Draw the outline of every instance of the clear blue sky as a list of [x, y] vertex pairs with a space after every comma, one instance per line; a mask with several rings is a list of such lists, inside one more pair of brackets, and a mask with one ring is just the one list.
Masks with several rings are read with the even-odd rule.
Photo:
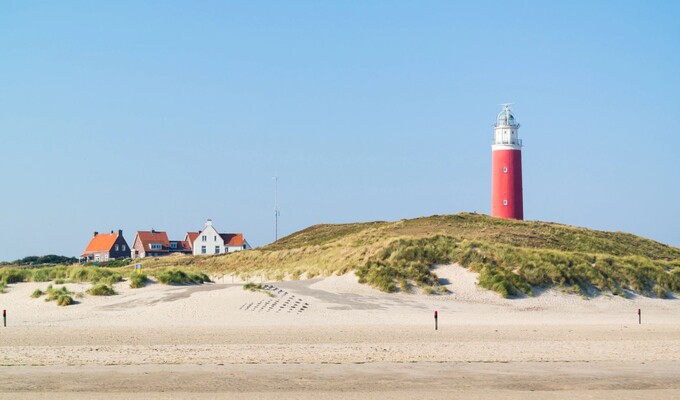
[[274, 240], [274, 174], [280, 174], [281, 236], [317, 223], [388, 220], [465, 211], [490, 212], [491, 127], [502, 102], [515, 102], [514, 111], [522, 126], [525, 218], [634, 233], [680, 247], [680, 23], [680, 2], [604, 1], [558, 2], [392, 1], [197, 2], [193, 1], [5, 1], [0, 4], [0, 260], [45, 254], [80, 255], [93, 232], [123, 229], [130, 245], [137, 230], [160, 229], [179, 239], [211, 217], [219, 231], [242, 231], [254, 246]]

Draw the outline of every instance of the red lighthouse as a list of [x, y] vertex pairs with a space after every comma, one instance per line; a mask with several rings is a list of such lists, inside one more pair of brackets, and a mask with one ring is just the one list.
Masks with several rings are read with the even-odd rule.
[[523, 214], [521, 151], [522, 143], [518, 136], [519, 123], [517, 123], [510, 109], [509, 104], [504, 104], [503, 109], [498, 116], [494, 130], [494, 138], [492, 146], [492, 200], [491, 215], [495, 217], [523, 220]]

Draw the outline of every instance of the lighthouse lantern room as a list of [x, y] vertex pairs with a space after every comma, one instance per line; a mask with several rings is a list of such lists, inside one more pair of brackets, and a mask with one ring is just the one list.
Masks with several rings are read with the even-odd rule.
[[491, 215], [495, 217], [523, 220], [522, 175], [521, 156], [522, 140], [518, 138], [518, 130], [520, 126], [517, 122], [510, 108], [510, 104], [503, 104], [503, 109], [498, 115], [494, 130], [494, 138], [492, 146], [492, 200]]

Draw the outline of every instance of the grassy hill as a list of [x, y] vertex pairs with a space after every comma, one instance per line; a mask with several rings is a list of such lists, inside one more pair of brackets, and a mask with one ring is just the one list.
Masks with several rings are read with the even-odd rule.
[[463, 213], [454, 215], [434, 216], [394, 222], [377, 222], [313, 226], [288, 236], [270, 245], [250, 251], [207, 257], [175, 256], [143, 261], [145, 269], [151, 272], [169, 267], [183, 266], [215, 275], [238, 275], [245, 278], [263, 275], [271, 279], [338, 274], [354, 270], [362, 282], [386, 291], [410, 291], [416, 286], [429, 293], [446, 292], [430, 268], [432, 264], [456, 263], [480, 273], [480, 285], [504, 296], [532, 295], [535, 287], [557, 287], [569, 292], [590, 295], [606, 292], [624, 296], [631, 292], [648, 296], [667, 297], [680, 290], [680, 249], [627, 233], [598, 231], [551, 223], [505, 220], [479, 214]]

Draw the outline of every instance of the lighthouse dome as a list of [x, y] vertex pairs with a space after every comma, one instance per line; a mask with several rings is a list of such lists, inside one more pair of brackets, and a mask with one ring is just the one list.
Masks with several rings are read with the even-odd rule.
[[497, 122], [496, 126], [509, 126], [516, 127], [520, 125], [516, 121], [514, 116], [510, 109], [509, 105], [504, 105], [504, 109], [498, 114], [497, 118]]

